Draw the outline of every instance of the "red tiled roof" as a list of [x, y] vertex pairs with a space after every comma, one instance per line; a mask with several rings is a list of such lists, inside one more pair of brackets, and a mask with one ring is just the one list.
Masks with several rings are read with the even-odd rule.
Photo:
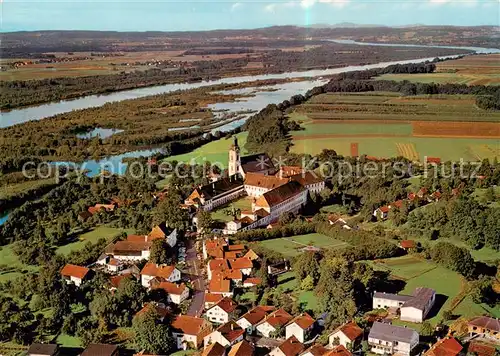
[[324, 181], [322, 178], [310, 172], [304, 172], [306, 173], [302, 173], [291, 176], [290, 179], [297, 182], [306, 187], [312, 184], [320, 183]]
[[161, 281], [163, 282], [153, 284], [152, 289], [162, 289], [168, 293], [169, 294], [177, 295], [181, 295], [186, 289], [187, 288], [185, 284], [184, 283], [178, 284], [173, 283], [166, 281]]
[[212, 308], [216, 306], [217, 306], [223, 310], [227, 313], [230, 313], [234, 311], [238, 306], [238, 304], [230, 298], [228, 297], [221, 299], [217, 304], [212, 307]]
[[352, 356], [351, 352], [349, 352], [343, 345], [339, 345], [335, 347], [332, 350], [322, 356]]
[[454, 338], [446, 338], [441, 340], [434, 344], [430, 350], [425, 354], [428, 356], [454, 356], [458, 355], [463, 348], [461, 344]]
[[268, 323], [275, 328], [286, 325], [293, 317], [283, 309], [278, 309], [265, 318], [266, 319], [261, 322], [266, 322]]
[[133, 242], [125, 240], [123, 241], [118, 241], [107, 248], [106, 252], [110, 254], [129, 253], [133, 252], [139, 254], [143, 251], [147, 251], [151, 248], [151, 243], [147, 242]]
[[359, 337], [363, 334], [363, 330], [353, 321], [348, 323], [347, 323], [338, 328], [337, 331], [340, 331], [345, 335], [352, 341], [356, 340]]
[[400, 242], [401, 247], [406, 249], [407, 248], [415, 248], [416, 245], [414, 240], [404, 240]]
[[230, 352], [229, 350], [228, 356], [252, 356], [254, 353], [254, 348], [248, 341], [244, 340], [243, 340], [231, 347]]
[[258, 285], [262, 283], [262, 279], [261, 278], [257, 278], [253, 277], [254, 278], [249, 278], [245, 279], [244, 283], [247, 284], [247, 283], [249, 284]]
[[280, 178], [277, 176], [266, 175], [255, 173], [248, 172], [245, 176], [244, 184], [255, 187], [259, 187], [267, 189], [274, 189], [286, 183], [290, 180], [286, 178]]
[[410, 192], [410, 194], [409, 192], [407, 196], [408, 198], [408, 199], [412, 201], [415, 200], [416, 196], [416, 194], [412, 192]]
[[387, 213], [389, 211], [389, 207], [387, 206], [383, 206], [379, 208], [380, 211], [384, 213]]
[[66, 264], [61, 271], [61, 275], [64, 276], [73, 277], [77, 278], [82, 279], [88, 274], [90, 270], [88, 268], [71, 264]]
[[245, 333], [245, 332], [246, 331], [233, 321], [230, 321], [218, 327], [217, 331], [221, 333], [225, 339], [226, 338], [229, 342], [232, 342], [238, 338]]
[[226, 293], [230, 292], [230, 281], [226, 279], [223, 278], [220, 274], [213, 275], [208, 287], [208, 288], [211, 293]]
[[309, 353], [313, 355], [314, 356], [321, 356], [327, 353], [330, 350], [328, 350], [323, 346], [319, 344], [315, 344], [305, 351], [304, 350], [304, 354]]
[[312, 326], [315, 322], [315, 321], [309, 314], [305, 313], [302, 314], [294, 318], [289, 324], [296, 323], [301, 329], [305, 330]]
[[229, 251], [236, 251], [245, 250], [245, 245], [241, 244], [236, 244], [234, 245], [228, 245], [227, 248]]
[[173, 329], [177, 332], [189, 335], [197, 335], [204, 329], [203, 327], [207, 323], [205, 319], [184, 315], [178, 315], [173, 321], [171, 325]]
[[226, 259], [218, 258], [209, 261], [208, 266], [211, 272], [212, 271], [221, 271], [229, 269], [229, 266], [227, 262], [228, 260]]
[[154, 227], [148, 236], [148, 239], [164, 238], [166, 237], [168, 232], [164, 223], [159, 225]]
[[148, 262], [143, 268], [140, 273], [142, 275], [153, 276], [160, 277], [168, 279], [171, 275], [175, 269], [175, 266], [171, 265], [157, 265], [153, 263]]
[[133, 242], [146, 242], [146, 235], [128, 235], [126, 239], [126, 241]]
[[439, 164], [441, 163], [441, 159], [438, 157], [426, 157], [426, 162], [429, 163], [435, 163]]
[[216, 342], [212, 344], [211, 344], [203, 350], [201, 356], [224, 356], [226, 353], [226, 349], [222, 345], [217, 342]]
[[269, 191], [265, 193], [257, 199], [256, 204], [257, 207], [273, 207], [285, 201], [294, 197], [304, 191], [305, 189], [301, 184], [295, 181], [291, 181], [279, 187]]
[[390, 204], [392, 208], [393, 207], [397, 207], [399, 210], [403, 205], [403, 200], [398, 200]]
[[479, 356], [494, 356], [496, 352], [495, 347], [481, 343], [479, 343], [474, 341], [472, 342], [471, 342], [468, 348], [468, 352], [474, 352]]
[[232, 269], [245, 269], [252, 268], [253, 266], [252, 260], [250, 258], [246, 258], [244, 257], [242, 258], [230, 259], [228, 260], [229, 264]]
[[280, 345], [278, 347], [285, 356], [296, 356], [301, 353], [304, 349], [305, 348], [303, 344], [294, 336], [291, 336], [291, 337], [287, 339]]
[[224, 297], [220, 294], [215, 294], [207, 292], [205, 292], [205, 300], [204, 298], [205, 303], [217, 303]]
[[249, 249], [247, 253], [244, 256], [244, 258], [249, 258], [247, 259], [253, 260], [251, 261], [261, 258], [251, 249]]
[[280, 171], [276, 174], [277, 176], [288, 177], [299, 174], [303, 173], [303, 168], [299, 166], [281, 166], [280, 169]]
[[268, 314], [274, 311], [275, 307], [273, 306], [256, 306], [241, 317], [248, 321], [251, 325], [255, 325], [265, 318]]

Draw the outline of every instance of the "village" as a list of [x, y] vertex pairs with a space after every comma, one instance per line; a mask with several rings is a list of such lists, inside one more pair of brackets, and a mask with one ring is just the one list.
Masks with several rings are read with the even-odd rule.
[[[267, 154], [241, 156], [236, 138], [229, 151], [228, 175], [214, 178], [209, 184], [195, 188], [180, 206], [189, 212], [193, 231], [180, 236], [177, 230], [164, 223], [157, 225], [146, 235], [129, 235], [106, 246], [100, 257], [89, 266], [66, 264], [60, 273], [65, 282], [81, 289], [98, 272], [108, 276], [111, 291], [116, 291], [124, 279], [133, 279], [149, 291], [161, 293], [164, 297], [161, 302], [149, 300], [133, 318], [152, 312], [159, 316], [160, 322], [170, 323], [171, 336], [177, 350], [205, 356], [235, 356], [258, 355], [287, 356], [345, 356], [371, 354], [408, 356], [419, 354], [430, 356], [457, 356], [465, 353], [488, 356], [499, 352], [482, 344], [476, 344], [474, 340], [485, 340], [491, 344], [500, 345], [500, 321], [492, 317], [479, 315], [467, 321], [467, 336], [458, 338], [451, 334], [441, 335], [434, 344], [423, 347], [420, 326], [440, 308], [435, 290], [424, 285], [417, 286], [411, 294], [373, 291], [371, 305], [375, 316], [361, 325], [354, 319], [347, 320], [329, 332], [325, 328], [326, 313], [314, 316], [305, 311], [293, 314], [274, 304], [241, 303], [241, 295], [249, 291], [258, 291], [269, 280], [274, 280], [283, 274], [291, 271], [291, 264], [285, 259], [278, 263], [270, 264], [250, 246], [232, 242], [230, 237], [238, 233], [258, 229], [274, 229], [283, 213], [297, 214], [306, 203], [311, 193], [318, 194], [325, 188], [325, 181], [313, 174], [293, 165], [276, 168]], [[209, 212], [242, 197], [252, 200], [251, 210], [237, 212], [223, 228], [208, 232], [199, 224], [197, 211]], [[122, 354], [117, 345], [108, 344], [90, 344], [81, 356], [112, 356]], [[58, 345], [35, 343], [29, 348], [28, 355], [57, 355]], [[153, 263], [151, 256], [153, 245], [162, 246], [171, 254], [172, 264]], [[441, 192], [422, 190], [409, 194], [407, 200], [424, 199], [426, 204], [439, 200]], [[386, 220], [391, 207], [401, 207], [404, 201], [400, 200], [389, 205], [378, 207], [372, 215], [381, 221]], [[347, 232], [354, 228], [341, 217], [331, 213], [328, 219], [329, 224]], [[80, 218], [85, 219], [100, 211], [113, 211], [115, 204], [98, 204], [90, 207]], [[417, 248], [414, 240], [406, 240], [399, 243], [402, 252]], [[136, 355], [151, 355], [146, 349]], [[405, 324], [392, 324], [393, 318]]]

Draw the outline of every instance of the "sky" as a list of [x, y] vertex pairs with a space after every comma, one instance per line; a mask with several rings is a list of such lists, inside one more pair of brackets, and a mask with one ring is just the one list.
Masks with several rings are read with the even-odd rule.
[[333, 24], [347, 22], [359, 24], [376, 24], [394, 26], [413, 24], [440, 25], [500, 25], [500, 0], [326, 0], [188, 0], [146, 0], [57, 0], [0, 0], [1, 12], [1, 32], [44, 30], [105, 30], [128, 31], [177, 31], [245, 28], [255, 28], [276, 25], [289, 25], [308, 26], [312, 24]]

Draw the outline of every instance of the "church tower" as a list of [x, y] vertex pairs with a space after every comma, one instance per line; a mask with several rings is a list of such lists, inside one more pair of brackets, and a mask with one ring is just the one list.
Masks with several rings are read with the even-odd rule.
[[239, 173], [240, 169], [241, 162], [240, 157], [240, 150], [236, 136], [235, 135], [233, 145], [231, 145], [229, 152], [228, 170], [229, 176], [232, 176], [238, 173]]

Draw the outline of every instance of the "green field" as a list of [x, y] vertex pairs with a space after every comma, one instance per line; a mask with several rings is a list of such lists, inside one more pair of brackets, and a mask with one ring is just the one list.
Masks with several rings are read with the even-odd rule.
[[399, 279], [406, 280], [414, 278], [437, 267], [425, 260], [421, 260], [409, 255], [400, 257], [383, 260], [381, 260], [374, 262], [370, 261], [369, 263], [377, 270], [389, 271], [395, 277]]
[[23, 275], [25, 271], [33, 271], [33, 272], [38, 270], [38, 266], [31, 266], [23, 264], [18, 258], [15, 254], [12, 249], [12, 245], [8, 245], [0, 247], [0, 283], [8, 280], [12, 280]]
[[[500, 156], [500, 145], [490, 122], [500, 122], [500, 113], [480, 109], [475, 106], [475, 97], [468, 95], [427, 95], [404, 97], [396, 93], [371, 92], [367, 93], [328, 93], [315, 96], [305, 103], [295, 108], [290, 118], [300, 122], [304, 130], [292, 132], [293, 143], [292, 152], [316, 155], [324, 149], [334, 149], [339, 155], [352, 156], [351, 144], [358, 143], [358, 153], [383, 158], [402, 156], [423, 161], [425, 156], [438, 157], [444, 160], [463, 160], [474, 161], [486, 158], [491, 159]], [[473, 134], [464, 122], [476, 122]], [[461, 122], [461, 126], [452, 122]], [[442, 121], [451, 123], [443, 125]]]
[[282, 288], [283, 288], [284, 292], [288, 292], [292, 291], [297, 287], [297, 283], [298, 283], [295, 277], [295, 273], [293, 271], [289, 271], [279, 275], [277, 279], [278, 283], [278, 285]]
[[109, 241], [118, 236], [124, 232], [133, 233], [133, 231], [124, 229], [116, 228], [105, 226], [100, 226], [89, 232], [83, 234], [79, 236], [78, 241], [65, 245], [58, 247], [56, 251], [57, 254], [68, 255], [70, 252], [79, 250], [83, 248], [87, 242], [96, 243], [100, 238], [104, 238]]
[[[190, 162], [193, 160], [198, 164], [202, 164], [208, 161], [212, 163], [217, 162], [221, 162], [226, 168], [228, 163], [228, 152], [230, 147], [233, 143], [233, 137], [229, 138], [223, 138], [216, 141], [213, 141], [188, 153], [168, 157], [165, 159], [169, 161]], [[246, 152], [244, 146], [246, 142], [247, 132], [243, 132], [236, 135], [238, 139], [238, 144], [242, 150], [243, 156]]]
[[65, 334], [60, 334], [55, 341], [63, 347], [74, 348], [82, 347], [82, 343], [80, 339], [80, 338], [72, 336]]
[[291, 257], [299, 255], [301, 253], [301, 249], [307, 246], [314, 246], [320, 248], [338, 248], [347, 246], [348, 244], [342, 241], [317, 233], [313, 233], [311, 234], [301, 235], [284, 238], [282, 238], [260, 241], [257, 244], [266, 248], [272, 250], [282, 253], [284, 256]]
[[10, 197], [15, 196], [21, 193], [25, 193], [31, 190], [37, 189], [47, 185], [55, 184], [57, 178], [47, 178], [49, 179], [31, 180], [26, 181], [20, 183], [7, 185], [3, 185], [0, 188], [0, 199], [5, 199]]

